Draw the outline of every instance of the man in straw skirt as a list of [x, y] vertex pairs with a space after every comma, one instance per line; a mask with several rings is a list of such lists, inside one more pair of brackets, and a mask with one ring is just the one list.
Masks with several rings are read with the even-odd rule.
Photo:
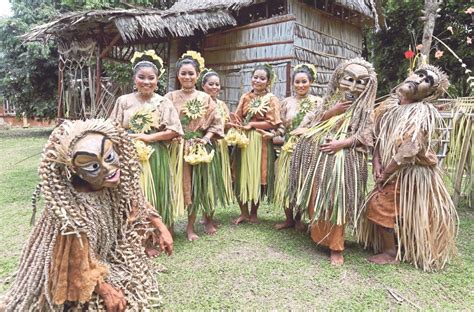
[[[298, 129], [294, 130], [292, 134], [302, 134], [302, 138], [295, 147], [291, 160], [290, 196], [295, 208], [303, 212], [307, 207], [311, 223], [311, 238], [319, 245], [329, 247], [331, 265], [343, 265], [344, 235], [345, 224], [351, 222], [364, 203], [367, 174], [367, 153], [373, 145], [373, 108], [377, 87], [377, 79], [373, 66], [361, 58], [355, 58], [339, 63], [330, 80], [327, 92], [323, 100], [324, 110], [318, 110], [307, 114]], [[344, 113], [334, 109], [338, 105]]]
[[85, 121], [65, 122], [53, 131], [45, 147], [39, 170], [41, 181], [33, 199], [33, 208], [40, 190], [44, 193], [45, 207], [22, 252], [16, 279], [0, 304], [0, 311], [104, 311], [142, 311], [150, 309], [158, 303], [159, 296], [154, 267], [145, 254], [145, 240], [152, 239], [171, 255], [173, 242], [170, 234], [153, 207], [147, 203], [140, 189], [140, 169], [135, 149], [127, 133], [115, 123], [98, 119]]
[[371, 262], [378, 264], [394, 264], [401, 260], [409, 262], [426, 271], [440, 270], [456, 253], [455, 240], [457, 229], [457, 213], [445, 186], [438, 168], [436, 155], [432, 150], [432, 136], [442, 120], [432, 102], [446, 92], [449, 84], [447, 75], [436, 67], [429, 65], [421, 65], [416, 71], [409, 75], [407, 79], [394, 90], [388, 99], [376, 109], [376, 145], [374, 150], [373, 165], [376, 187], [370, 195], [366, 208], [362, 215], [358, 229], [358, 238], [367, 247], [372, 247], [378, 254], [369, 258]]

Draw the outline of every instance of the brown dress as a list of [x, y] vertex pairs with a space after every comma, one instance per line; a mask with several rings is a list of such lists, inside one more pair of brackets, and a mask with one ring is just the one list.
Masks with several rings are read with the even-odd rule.
[[[224, 134], [224, 129], [222, 119], [220, 114], [218, 114], [216, 104], [209, 95], [203, 92], [195, 90], [190, 92], [181, 90], [176, 90], [166, 94], [165, 97], [171, 101], [178, 112], [181, 120], [186, 117], [185, 111], [184, 110], [186, 102], [196, 99], [202, 103], [204, 112], [202, 117], [191, 119], [187, 125], [183, 125], [185, 139], [187, 133], [194, 132], [201, 132], [200, 138], [209, 132], [214, 133], [214, 139], [222, 138]], [[187, 206], [191, 205], [192, 201], [192, 166], [185, 162], [183, 162], [183, 182], [184, 204]], [[185, 150], [189, 149], [185, 141], [185, 143]]]
[[[280, 104], [278, 98], [275, 96], [271, 96], [268, 111], [262, 115], [263, 114], [257, 114], [252, 117], [249, 121], [266, 121], [270, 123], [275, 129], [282, 122], [280, 118]], [[258, 96], [252, 91], [251, 91], [242, 95], [234, 115], [243, 120], [245, 119], [249, 111], [249, 104]], [[267, 159], [268, 155], [267, 144], [267, 139], [263, 138], [262, 146], [261, 167], [260, 165], [261, 173], [261, 184], [266, 186], [267, 182]]]

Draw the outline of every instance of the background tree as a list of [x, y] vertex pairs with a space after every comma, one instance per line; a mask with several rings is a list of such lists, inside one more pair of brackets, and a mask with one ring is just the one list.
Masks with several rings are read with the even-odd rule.
[[[410, 64], [410, 53], [404, 54], [408, 51], [412, 51], [414, 56], [417, 52], [417, 47], [421, 50], [424, 22], [420, 18], [425, 4], [423, 0], [386, 0], [383, 4], [386, 20], [387, 28], [374, 34], [372, 30], [368, 30], [365, 37], [366, 49], [363, 53], [368, 59], [372, 61], [377, 71], [379, 84], [378, 91], [379, 96], [385, 95], [405, 78]], [[430, 63], [439, 66], [449, 74], [452, 85], [449, 92], [450, 96], [466, 96], [473, 93], [467, 82], [469, 76], [465, 73], [474, 62], [471, 43], [473, 22], [471, 13], [466, 13], [470, 7], [469, 1], [445, 0], [440, 6], [433, 33], [438, 38], [442, 39], [463, 61], [465, 67], [446, 49], [438, 41], [434, 40], [429, 48]]]

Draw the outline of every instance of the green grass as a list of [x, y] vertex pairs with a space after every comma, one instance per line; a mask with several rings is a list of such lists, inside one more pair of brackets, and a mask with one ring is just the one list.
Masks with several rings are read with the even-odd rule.
[[[365, 261], [370, 253], [361, 249], [348, 232], [344, 266], [339, 268], [332, 267], [327, 260], [327, 252], [315, 246], [308, 236], [292, 230], [274, 231], [273, 224], [283, 219], [283, 212], [264, 205], [260, 212], [262, 223], [258, 225], [230, 225], [230, 220], [238, 215], [238, 206], [217, 212], [217, 217], [222, 223], [216, 236], [208, 236], [203, 233], [201, 224], [196, 225], [200, 240], [191, 243], [186, 240], [184, 233], [185, 219], [176, 226], [174, 255], [170, 257], [162, 256], [156, 261], [167, 268], [156, 277], [161, 285], [164, 308], [168, 310], [220, 310], [224, 309], [277, 310], [307, 310], [311, 309], [344, 310], [414, 310], [418, 307], [431, 310], [470, 310], [474, 304], [474, 259], [474, 211], [460, 208], [459, 257], [441, 273], [425, 273], [408, 264], [393, 266], [376, 266]], [[29, 222], [31, 214], [30, 202], [38, 177], [36, 172], [39, 161], [39, 154], [47, 138], [22, 135], [10, 138], [0, 133], [0, 243], [0, 280], [4, 280], [14, 272], [22, 246], [30, 230]], [[406, 299], [399, 304], [389, 293], [389, 289]]]

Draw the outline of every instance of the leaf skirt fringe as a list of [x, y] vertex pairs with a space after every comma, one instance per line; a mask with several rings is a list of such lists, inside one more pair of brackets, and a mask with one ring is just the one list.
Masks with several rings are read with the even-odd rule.
[[162, 218], [163, 222], [168, 226], [172, 226], [176, 218], [174, 214], [177, 212], [172, 208], [175, 201], [173, 189], [173, 176], [170, 168], [170, 152], [167, 146], [162, 143], [152, 143], [151, 146], [155, 149], [149, 159], [150, 168], [152, 173], [152, 185], [153, 191], [149, 192], [145, 191], [145, 194], [148, 200], [155, 208]]
[[[408, 166], [401, 169], [396, 182], [396, 186], [400, 191], [400, 198], [396, 204], [396, 212], [398, 216], [395, 227], [398, 240], [397, 259], [411, 263], [425, 271], [436, 271], [442, 269], [457, 253], [455, 242], [458, 230], [458, 218], [456, 210], [442, 179], [440, 171], [437, 167], [417, 166]], [[376, 252], [381, 252], [381, 239], [376, 232], [375, 225], [362, 215], [358, 220], [357, 235], [358, 240], [367, 248], [371, 248]]]

